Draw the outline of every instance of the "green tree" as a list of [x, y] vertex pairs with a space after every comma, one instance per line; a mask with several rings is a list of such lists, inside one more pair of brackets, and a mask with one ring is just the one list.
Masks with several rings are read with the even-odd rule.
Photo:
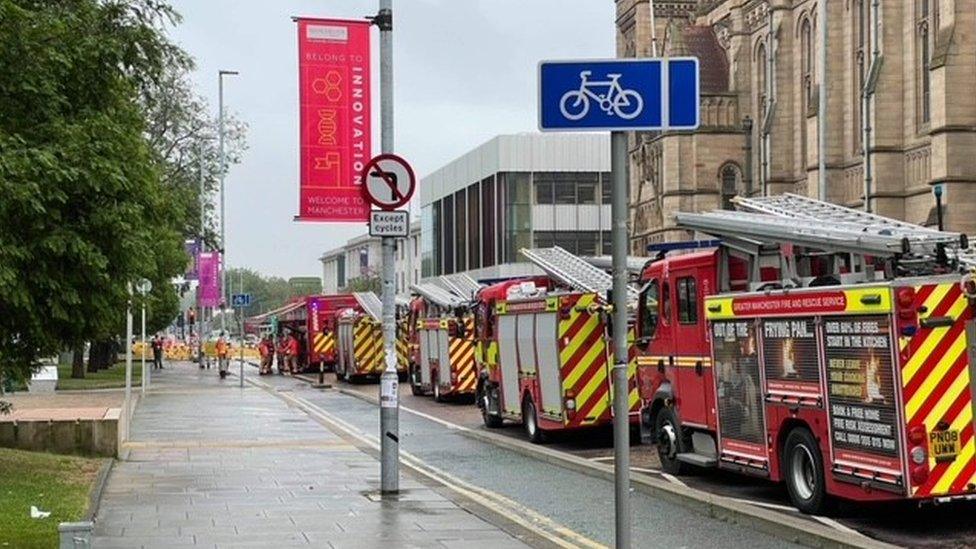
[[169, 280], [184, 268], [182, 242], [187, 220], [180, 186], [164, 184], [165, 171], [150, 140], [144, 101], [147, 91], [158, 85], [170, 63], [184, 63], [182, 53], [166, 39], [163, 28], [178, 18], [166, 4], [155, 0], [0, 0], [0, 155], [0, 326], [0, 375], [23, 380], [39, 356], [50, 355], [65, 347], [79, 351], [86, 340], [106, 339], [122, 330], [129, 282], [145, 277], [154, 283], [153, 298], [161, 314], [175, 315], [175, 296]]

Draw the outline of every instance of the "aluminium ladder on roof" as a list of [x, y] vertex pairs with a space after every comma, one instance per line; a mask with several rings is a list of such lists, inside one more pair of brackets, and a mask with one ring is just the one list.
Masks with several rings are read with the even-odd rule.
[[464, 306], [468, 301], [445, 289], [431, 283], [422, 283], [411, 285], [411, 289], [424, 298], [437, 305], [448, 308], [452, 308]]
[[[613, 288], [613, 279], [611, 275], [591, 264], [587, 261], [558, 246], [549, 248], [523, 249], [519, 252], [554, 279], [578, 291], [596, 293], [604, 295]], [[638, 291], [628, 284], [628, 302], [635, 303], [638, 298]]]
[[964, 240], [959, 233], [947, 232], [886, 217], [790, 193], [780, 195], [752, 198], [737, 197], [732, 200], [741, 211], [778, 216], [776, 217], [811, 221], [819, 223], [839, 224], [849, 229], [858, 229], [862, 232], [896, 236], [907, 240], [910, 245], [928, 251], [933, 250], [936, 244], [942, 244], [952, 248], [959, 248]]
[[[651, 259], [650, 257], [628, 256], [626, 260], [627, 268], [629, 274], [638, 276], [642, 273], [645, 266]], [[584, 257], [583, 259], [592, 265], [605, 271], [612, 271], [612, 256], [594, 256]]]
[[439, 277], [446, 284], [450, 285], [452, 291], [462, 297], [470, 300], [484, 287], [468, 274], [464, 273], [455, 273], [457, 274], [446, 275]]
[[371, 292], [354, 292], [353, 295], [359, 304], [367, 314], [377, 321], [382, 321], [382, 303], [375, 293]]

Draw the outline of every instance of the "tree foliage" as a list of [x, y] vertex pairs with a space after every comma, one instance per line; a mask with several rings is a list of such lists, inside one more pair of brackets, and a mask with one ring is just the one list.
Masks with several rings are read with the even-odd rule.
[[[165, 36], [166, 26], [178, 22], [177, 13], [158, 0], [0, 0], [0, 197], [0, 371], [0, 375], [22, 379], [39, 357], [78, 347], [86, 341], [111, 338], [123, 330], [129, 282], [147, 277], [155, 287], [148, 298], [153, 330], [166, 325], [177, 313], [177, 298], [170, 280], [184, 270], [183, 237], [196, 233], [198, 178], [188, 175], [192, 165], [207, 162], [214, 173], [214, 145], [201, 146], [212, 139], [213, 130], [202, 103], [193, 98], [185, 77], [193, 62]], [[188, 151], [203, 149], [203, 154], [193, 158]]]

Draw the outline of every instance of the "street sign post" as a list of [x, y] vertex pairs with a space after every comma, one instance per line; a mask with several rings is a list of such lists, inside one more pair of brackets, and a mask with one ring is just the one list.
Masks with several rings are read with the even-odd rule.
[[546, 61], [539, 64], [539, 126], [541, 131], [620, 131], [637, 130], [648, 131], [668, 129], [678, 130], [698, 128], [699, 122], [699, 68], [697, 58], [675, 58], [591, 60], [587, 61]]
[[395, 210], [391, 211], [381, 210], [372, 210], [370, 216], [369, 235], [375, 237], [387, 237], [402, 238], [409, 236], [409, 212], [406, 210]]
[[[627, 225], [629, 164], [627, 131], [692, 130], [699, 126], [699, 66], [696, 58], [656, 58], [577, 61], [547, 61], [539, 64], [539, 128], [543, 131], [611, 131], [611, 168], [613, 184], [611, 205], [613, 293], [613, 327], [627, 327], [627, 252], [629, 247]], [[631, 546], [629, 484], [629, 418], [627, 369], [628, 353], [625, 329], [613, 329], [613, 367], [612, 371], [615, 492], [615, 546], [619, 549], [627, 549]]]
[[231, 295], [231, 303], [233, 308], [237, 309], [239, 320], [239, 334], [240, 338], [239, 343], [240, 348], [239, 353], [240, 387], [243, 388], [244, 384], [244, 373], [243, 369], [244, 361], [244, 308], [250, 306], [252, 295], [249, 293], [240, 293]]
[[365, 165], [362, 176], [364, 183], [364, 192], [368, 201], [376, 207], [386, 210], [393, 210], [406, 204], [413, 195], [416, 185], [416, 178], [412, 167], [402, 158], [393, 154], [380, 154], [372, 159]]

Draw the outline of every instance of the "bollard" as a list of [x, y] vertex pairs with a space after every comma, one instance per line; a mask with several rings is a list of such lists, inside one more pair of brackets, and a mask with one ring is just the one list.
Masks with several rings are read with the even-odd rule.
[[63, 522], [58, 525], [59, 536], [60, 540], [60, 549], [87, 549], [91, 548], [91, 539], [94, 526], [93, 522], [89, 521], [81, 522]]

